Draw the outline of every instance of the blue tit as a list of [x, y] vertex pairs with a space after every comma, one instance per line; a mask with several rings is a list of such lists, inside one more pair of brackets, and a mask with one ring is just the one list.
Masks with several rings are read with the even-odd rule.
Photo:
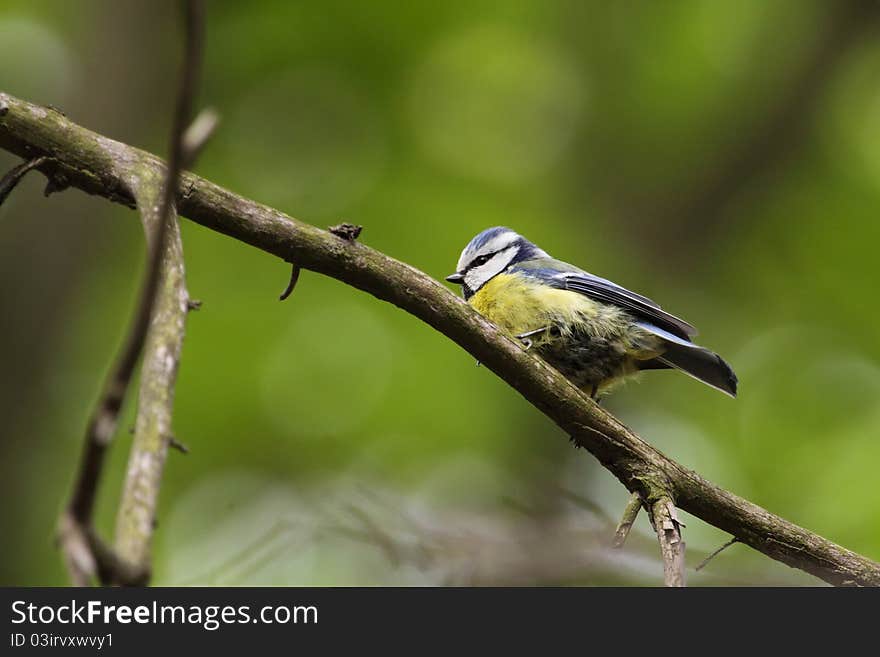
[[737, 391], [737, 378], [731, 367], [717, 354], [691, 342], [697, 331], [693, 326], [661, 309], [654, 301], [550, 256], [543, 250], [508, 228], [494, 227], [479, 233], [463, 250], [455, 273], [447, 277], [447, 281], [461, 285], [464, 297], [470, 305], [508, 334], [521, 340], [578, 387], [597, 399], [619, 382], [643, 370], [675, 368], [733, 397]]

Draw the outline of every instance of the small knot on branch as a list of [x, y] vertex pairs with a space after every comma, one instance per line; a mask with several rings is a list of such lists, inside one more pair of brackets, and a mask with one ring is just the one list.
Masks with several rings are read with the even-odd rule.
[[47, 176], [47, 183], [44, 190], [44, 197], [48, 197], [54, 193], [66, 190], [70, 185], [68, 178], [62, 173], [57, 171]]
[[363, 226], [353, 224], [345, 222], [338, 225], [329, 227], [329, 231], [333, 234], [347, 241], [353, 241], [357, 240], [363, 229]]
[[187, 307], [187, 311], [197, 311], [201, 309], [203, 304], [203, 300], [193, 299], [187, 299], [186, 305]]

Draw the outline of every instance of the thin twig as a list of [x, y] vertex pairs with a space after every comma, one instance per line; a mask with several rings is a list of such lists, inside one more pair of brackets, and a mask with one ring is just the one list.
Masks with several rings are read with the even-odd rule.
[[663, 496], [651, 505], [651, 519], [657, 536], [663, 562], [664, 578], [664, 584], [669, 587], [682, 587], [686, 586], [685, 577], [685, 544], [682, 539], [681, 532], [681, 524], [678, 519], [676, 507], [669, 497]]
[[184, 454], [190, 454], [190, 449], [186, 444], [179, 441], [173, 436], [168, 437], [168, 446]]
[[699, 571], [703, 569], [708, 563], [724, 550], [738, 541], [738, 540], [735, 536], [714, 551], [710, 554], [702, 561], [695, 567], [695, 571]]
[[[147, 271], [135, 314], [124, 344], [111, 370], [87, 427], [83, 450], [72, 495], [59, 527], [61, 545], [65, 552], [80, 548], [79, 536], [88, 534], [91, 530], [93, 510], [107, 448], [116, 431], [119, 416], [136, 366], [146, 341], [162, 275], [162, 263], [171, 223], [180, 174], [187, 157], [182, 138], [190, 117], [200, 67], [203, 31], [203, 8], [201, 0], [188, 0], [186, 15], [186, 44], [183, 68], [171, 133], [170, 154], [162, 194], [151, 235], [149, 224], [145, 219], [149, 240], [149, 255]], [[83, 581], [83, 573], [71, 571], [72, 578], [79, 583]], [[75, 561], [67, 554], [68, 565]], [[85, 574], [89, 576], [96, 574], [95, 569]], [[97, 571], [108, 570], [98, 564]], [[150, 212], [150, 204], [141, 211]], [[78, 525], [78, 530], [71, 532], [71, 527]]]
[[287, 299], [293, 291], [298, 280], [301, 270], [299, 266], [294, 263], [291, 263], [291, 275], [287, 286], [279, 297], [280, 302]]
[[616, 548], [620, 548], [624, 545], [632, 527], [642, 507], [642, 499], [638, 492], [633, 492], [624, 510], [622, 518], [615, 531], [612, 547]]
[[4, 203], [6, 199], [28, 172], [46, 163], [50, 159], [45, 156], [41, 156], [29, 160], [14, 167], [0, 179], [0, 206]]

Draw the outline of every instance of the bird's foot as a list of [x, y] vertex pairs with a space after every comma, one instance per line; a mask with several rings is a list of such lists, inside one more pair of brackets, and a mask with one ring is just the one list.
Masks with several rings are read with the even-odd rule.
[[549, 330], [551, 327], [543, 327], [538, 329], [513, 336], [521, 341], [526, 351], [532, 348], [533, 342], [530, 338], [530, 336], [536, 335], [544, 332]]

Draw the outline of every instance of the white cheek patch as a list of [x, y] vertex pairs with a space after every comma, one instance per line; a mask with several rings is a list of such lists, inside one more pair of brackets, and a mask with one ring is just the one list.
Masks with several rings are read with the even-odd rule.
[[506, 269], [519, 251], [519, 247], [508, 247], [508, 248], [495, 254], [491, 259], [482, 265], [470, 269], [465, 275], [465, 282], [468, 288], [474, 292], [478, 291], [485, 283]]

